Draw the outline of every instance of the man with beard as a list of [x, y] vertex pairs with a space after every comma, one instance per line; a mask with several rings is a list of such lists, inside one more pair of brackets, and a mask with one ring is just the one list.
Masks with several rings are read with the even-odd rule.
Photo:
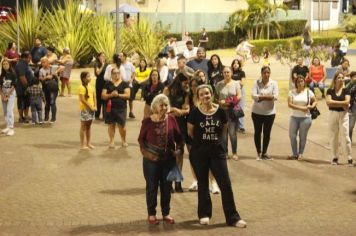
[[187, 61], [187, 66], [191, 68], [195, 71], [199, 70], [197, 69], [204, 71], [207, 75], [208, 73], [208, 60], [204, 57], [206, 57], [205, 50], [204, 48], [200, 47], [199, 47], [197, 51], [197, 55], [195, 59], [188, 62]]

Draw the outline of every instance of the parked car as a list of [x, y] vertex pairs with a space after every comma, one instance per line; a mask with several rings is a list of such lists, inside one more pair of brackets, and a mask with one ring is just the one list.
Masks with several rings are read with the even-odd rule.
[[6, 22], [12, 17], [16, 19], [17, 15], [15, 10], [13, 8], [5, 6], [0, 6], [0, 22]]

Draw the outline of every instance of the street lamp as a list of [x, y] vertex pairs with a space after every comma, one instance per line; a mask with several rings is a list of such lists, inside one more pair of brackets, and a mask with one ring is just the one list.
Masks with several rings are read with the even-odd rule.
[[120, 53], [120, 40], [119, 23], [119, 0], [116, 0], [116, 53]]

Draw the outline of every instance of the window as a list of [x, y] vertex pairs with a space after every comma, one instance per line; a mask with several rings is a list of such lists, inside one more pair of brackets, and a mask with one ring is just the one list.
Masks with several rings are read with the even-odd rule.
[[300, 1], [302, 0], [283, 0], [283, 4], [287, 6], [289, 8], [287, 9], [294, 10], [300, 10], [300, 4], [301, 6]]

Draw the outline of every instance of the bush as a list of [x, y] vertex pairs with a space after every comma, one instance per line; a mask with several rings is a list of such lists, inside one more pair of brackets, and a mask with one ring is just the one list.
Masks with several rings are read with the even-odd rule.
[[351, 32], [356, 33], [356, 15], [347, 15], [344, 19], [343, 23], [342, 24], [343, 26], [347, 32]]

